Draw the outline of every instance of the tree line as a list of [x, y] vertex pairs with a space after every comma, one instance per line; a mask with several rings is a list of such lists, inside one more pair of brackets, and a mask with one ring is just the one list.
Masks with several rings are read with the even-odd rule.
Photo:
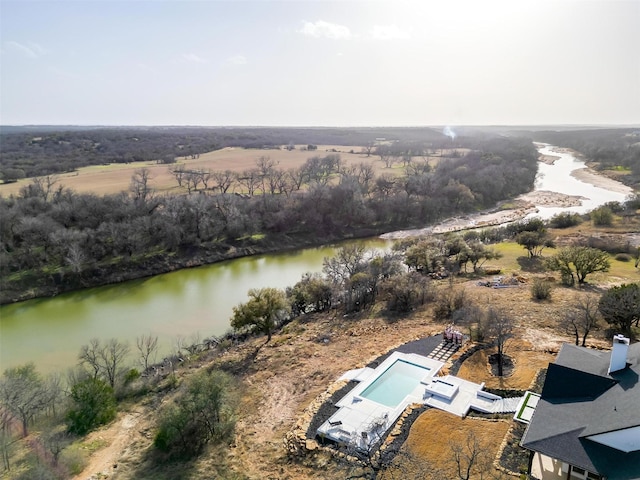
[[83, 166], [142, 161], [157, 161], [163, 163], [174, 163], [177, 157], [194, 157], [200, 154], [226, 147], [261, 148], [290, 148], [295, 145], [364, 145], [373, 144], [376, 138], [385, 138], [392, 142], [441, 143], [450, 140], [437, 131], [429, 128], [245, 128], [181, 127], [60, 128], [32, 127], [1, 127], [0, 134], [2, 145], [0, 152], [0, 179], [6, 182], [14, 181], [18, 179], [73, 171]]
[[[365, 163], [355, 167], [344, 167], [338, 155], [314, 156], [298, 169], [284, 172], [266, 158], [262, 158], [253, 170], [237, 176], [221, 172], [213, 174], [207, 189], [193, 190], [191, 195], [158, 195], [153, 190], [152, 179], [141, 170], [133, 176], [130, 191], [114, 195], [79, 194], [57, 186], [53, 177], [39, 177], [22, 189], [19, 195], [0, 199], [0, 266], [2, 303], [23, 298], [26, 290], [35, 288], [46, 294], [105, 283], [105, 279], [127, 273], [128, 278], [175, 269], [187, 260], [203, 263], [227, 258], [230, 248], [252, 250], [269, 248], [276, 243], [293, 247], [357, 236], [368, 236], [396, 229], [430, 224], [448, 216], [492, 206], [494, 202], [531, 190], [537, 169], [537, 151], [525, 138], [501, 138], [484, 141], [481, 148], [458, 158], [442, 160], [433, 169], [424, 161], [413, 160], [400, 175], [374, 176], [372, 167]], [[231, 190], [228, 182], [238, 185], [241, 192]]]

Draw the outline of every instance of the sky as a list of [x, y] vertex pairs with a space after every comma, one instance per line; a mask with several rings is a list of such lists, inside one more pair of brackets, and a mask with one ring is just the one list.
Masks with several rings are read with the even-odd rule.
[[315, 126], [540, 125], [640, 125], [640, 0], [344, 0], [340, 1], [86, 0], [0, 0], [0, 124], [98, 125]]

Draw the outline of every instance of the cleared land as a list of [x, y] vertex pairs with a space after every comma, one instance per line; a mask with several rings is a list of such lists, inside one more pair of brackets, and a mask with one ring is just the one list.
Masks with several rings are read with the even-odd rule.
[[491, 463], [498, 453], [500, 442], [495, 440], [504, 438], [510, 426], [510, 422], [503, 420], [490, 421], [469, 417], [464, 419], [436, 409], [429, 409], [414, 422], [409, 435], [394, 466], [387, 475], [382, 476], [383, 480], [402, 480], [406, 478], [422, 478], [422, 474], [429, 473], [432, 467], [443, 469], [451, 475], [446, 478], [453, 478], [451, 472], [455, 471], [455, 463], [452, 458], [451, 444], [465, 445], [469, 435], [473, 435], [478, 440], [483, 461]]
[[[323, 157], [330, 154], [338, 154], [346, 166], [358, 165], [363, 162], [372, 164], [377, 175], [384, 172], [402, 172], [399, 163], [389, 170], [378, 156], [360, 153], [362, 146], [348, 146], [320, 145], [317, 150], [312, 151], [297, 149], [289, 151], [285, 149], [248, 149], [231, 147], [202, 154], [197, 158], [179, 157], [176, 164], [169, 165], [152, 162], [137, 162], [126, 164], [114, 164], [86, 167], [74, 172], [57, 175], [58, 184], [80, 193], [110, 194], [128, 190], [131, 178], [137, 169], [146, 168], [151, 172], [151, 187], [160, 192], [182, 193], [186, 191], [179, 188], [175, 179], [169, 170], [181, 166], [189, 170], [208, 169], [215, 171], [229, 170], [239, 172], [256, 167], [257, 160], [262, 157], [268, 157], [277, 163], [277, 168], [285, 170], [302, 166], [307, 159], [316, 156]], [[15, 183], [0, 185], [0, 196], [7, 196], [18, 193], [21, 187], [30, 183], [31, 179], [23, 179]], [[441, 157], [429, 157], [430, 163], [435, 164]], [[464, 148], [457, 151], [463, 152]]]

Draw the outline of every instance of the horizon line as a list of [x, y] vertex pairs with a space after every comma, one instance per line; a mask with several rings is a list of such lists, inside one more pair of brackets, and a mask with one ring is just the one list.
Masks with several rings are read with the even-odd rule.
[[216, 125], [194, 124], [134, 124], [66, 123], [61, 124], [49, 123], [12, 123], [10, 124], [0, 124], [0, 128], [13, 127], [31, 128], [40, 127], [87, 127], [110, 128], [120, 128], [124, 127], [135, 128], [245, 128], [361, 128], [439, 128], [448, 126], [457, 128], [470, 127], [549, 127], [553, 126], [562, 127], [607, 127], [630, 128], [640, 128], [640, 123], [525, 123], [518, 123], [510, 124], [506, 123], [482, 124], [460, 124], [444, 123], [440, 124], [386, 125], [382, 124], [378, 125], [274, 125], [246, 124]]

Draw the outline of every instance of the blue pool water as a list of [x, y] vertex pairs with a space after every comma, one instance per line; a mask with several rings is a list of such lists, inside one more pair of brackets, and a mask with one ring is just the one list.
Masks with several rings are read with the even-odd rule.
[[369, 385], [360, 395], [360, 396], [389, 407], [396, 407], [420, 382], [427, 374], [430, 369], [402, 360], [396, 360], [393, 364]]

